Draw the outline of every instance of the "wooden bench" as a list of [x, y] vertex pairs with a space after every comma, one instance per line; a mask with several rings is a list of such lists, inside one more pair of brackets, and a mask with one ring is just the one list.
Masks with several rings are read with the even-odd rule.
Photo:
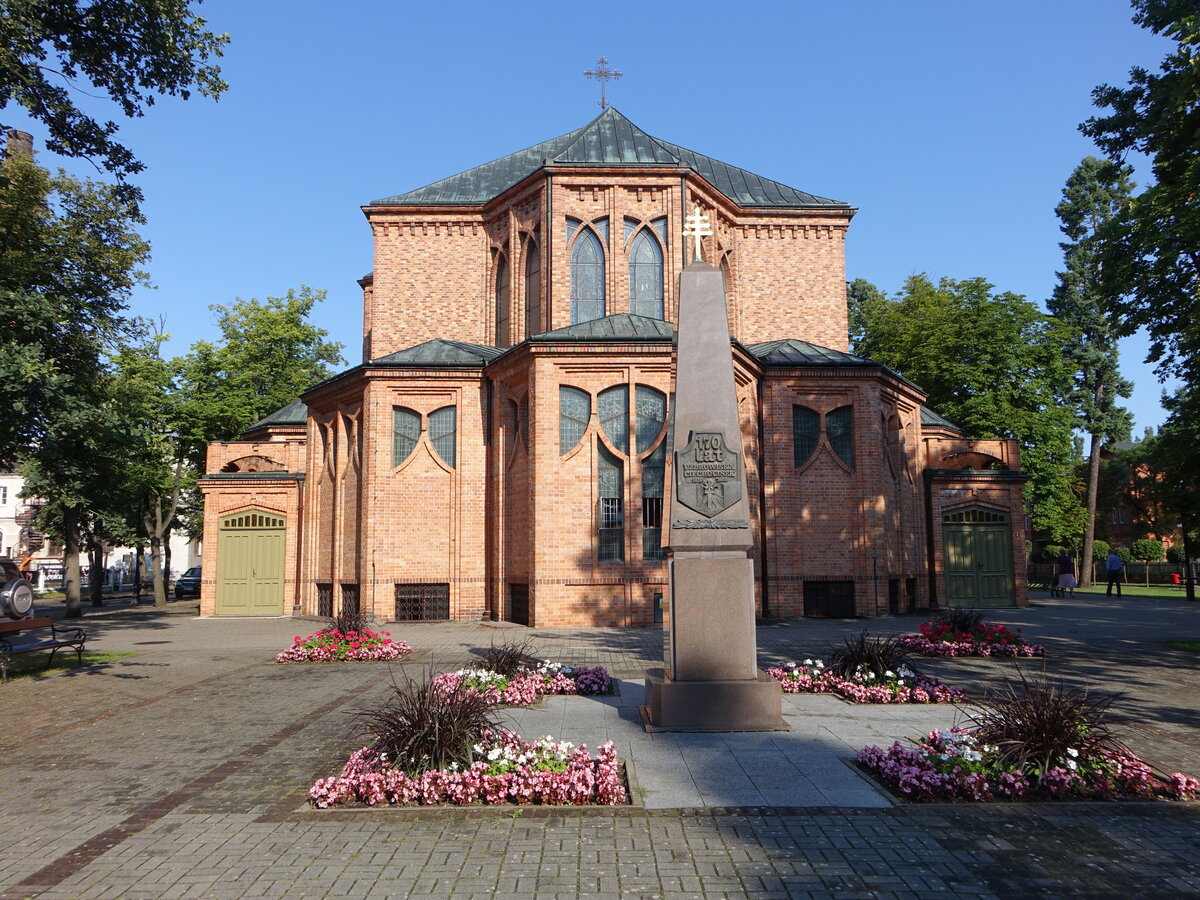
[[[20, 654], [49, 650], [50, 655], [45, 668], [49, 668], [58, 649], [68, 647], [74, 649], [77, 655], [77, 664], [81, 664], [87, 634], [81, 627], [61, 626], [53, 619], [47, 618], [30, 618], [12, 621], [0, 621], [0, 667], [3, 683], [7, 683], [8, 668], [12, 656]], [[51, 630], [49, 636], [31, 636], [23, 633], [47, 628]]]

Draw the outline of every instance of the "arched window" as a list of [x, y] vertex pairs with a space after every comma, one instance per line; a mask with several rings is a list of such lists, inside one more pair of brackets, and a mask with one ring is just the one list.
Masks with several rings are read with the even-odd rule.
[[831, 447], [841, 460], [848, 466], [854, 466], [853, 439], [853, 406], [844, 406], [829, 412], [826, 416], [826, 435]]
[[506, 257], [502, 253], [497, 255], [496, 279], [495, 286], [496, 321], [496, 346], [501, 347], [507, 347], [511, 344], [510, 333], [510, 272]]
[[591, 413], [590, 403], [591, 399], [590, 394], [572, 387], [560, 386], [560, 454], [566, 454], [577, 446], [587, 428]]
[[399, 466], [411, 455], [420, 437], [421, 423], [421, 418], [420, 414], [411, 409], [400, 407], [393, 407], [393, 436], [392, 463], [393, 467]]
[[666, 395], [656, 389], [639, 384], [636, 388], [636, 445], [639, 454], [645, 453], [653, 446], [666, 420]]
[[629, 445], [629, 397], [627, 385], [617, 385], [601, 392], [598, 397], [598, 413], [604, 433], [613, 447], [623, 454], [627, 454]]
[[585, 228], [577, 234], [571, 256], [571, 323], [575, 324], [603, 317], [605, 313], [605, 263], [603, 246], [593, 230]]
[[793, 422], [794, 464], [796, 468], [803, 466], [815, 451], [819, 437], [820, 419], [819, 414], [807, 408], [798, 405], [793, 407]]
[[540, 333], [542, 329], [541, 322], [541, 278], [540, 255], [538, 245], [531, 239], [526, 243], [525, 264], [525, 336]]
[[663, 319], [663, 256], [661, 247], [649, 229], [642, 229], [633, 240], [629, 250], [629, 274], [630, 312], [636, 315], [659, 319]]
[[434, 449], [446, 464], [452, 468], [456, 467], [456, 407], [448, 406], [439, 409], [429, 414], [429, 437]]

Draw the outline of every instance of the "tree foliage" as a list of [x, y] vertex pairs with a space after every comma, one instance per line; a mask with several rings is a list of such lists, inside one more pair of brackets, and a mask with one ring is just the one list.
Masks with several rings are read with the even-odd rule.
[[59, 413], [62, 399], [86, 390], [106, 345], [117, 338], [123, 325], [122, 315], [132, 288], [146, 279], [139, 268], [149, 255], [149, 246], [137, 232], [142, 217], [109, 185], [52, 174], [25, 155], [6, 158], [0, 176], [0, 405], [8, 414], [0, 418], [0, 467], [12, 466], [20, 449], [41, 444]]
[[927, 404], [977, 438], [1014, 438], [1022, 445], [1022, 468], [1032, 477], [1025, 490], [1035, 527], [1057, 543], [1072, 542], [1083, 530], [1083, 514], [1073, 470], [1078, 455], [1071, 435], [1075, 416], [1062, 402], [1071, 390], [1070, 371], [1062, 353], [1066, 338], [1064, 327], [1019, 295], [997, 291], [982, 278], [959, 281], [943, 277], [936, 285], [924, 274], [908, 278], [898, 296], [888, 297], [865, 283], [855, 291], [863, 336], [852, 349], [898, 371], [928, 392]]
[[[17, 103], [47, 128], [47, 148], [66, 156], [91, 159], [122, 180], [144, 168], [131, 151], [114, 138], [119, 127], [112, 121], [100, 122], [76, 103], [77, 97], [100, 94], [112, 101], [125, 117], [141, 117], [160, 94], [188, 98], [193, 91], [216, 99], [228, 87], [209, 58], [219, 57], [230, 38], [207, 31], [205, 20], [194, 13], [188, 0], [5, 0], [0, 17], [0, 110]], [[136, 192], [125, 190], [125, 197], [136, 200]]]
[[1156, 73], [1133, 67], [1126, 88], [1103, 85], [1093, 90], [1093, 102], [1108, 113], [1091, 118], [1080, 127], [1113, 161], [1119, 161], [1132, 151], [1149, 155], [1155, 182], [1131, 201], [1127, 215], [1112, 223], [1103, 254], [1105, 269], [1124, 296], [1120, 325], [1127, 334], [1145, 325], [1152, 340], [1149, 360], [1157, 363], [1160, 376], [1176, 375], [1193, 388], [1200, 386], [1200, 54], [1200, 15], [1194, 0], [1134, 0], [1134, 22], [1176, 42]]
[[[1056, 212], [1067, 241], [1059, 245], [1064, 253], [1064, 267], [1047, 308], [1065, 328], [1064, 356], [1072, 368], [1073, 388], [1067, 399], [1077, 416], [1078, 426], [1090, 436], [1089, 460], [1086, 483], [1086, 515], [1082, 554], [1089, 559], [1094, 538], [1102, 444], [1127, 439], [1132, 423], [1131, 415], [1118, 401], [1131, 395], [1133, 385], [1120, 375], [1116, 330], [1112, 324], [1113, 307], [1119, 298], [1114, 296], [1102, 262], [1105, 235], [1110, 224], [1119, 220], [1127, 208], [1132, 188], [1130, 167], [1088, 155], [1069, 176]], [[1082, 586], [1091, 584], [1091, 570], [1082, 572]]]
[[197, 341], [186, 356], [176, 361], [178, 399], [176, 427], [189, 459], [202, 472], [205, 447], [209, 441], [233, 439], [264, 416], [296, 400], [302, 392], [332, 374], [331, 366], [342, 364], [341, 344], [326, 340], [328, 333], [307, 321], [315, 304], [324, 300], [327, 292], [303, 286], [297, 291], [289, 289], [285, 297], [268, 297], [265, 301], [237, 299], [231, 306], [215, 305], [222, 339], [218, 342]]

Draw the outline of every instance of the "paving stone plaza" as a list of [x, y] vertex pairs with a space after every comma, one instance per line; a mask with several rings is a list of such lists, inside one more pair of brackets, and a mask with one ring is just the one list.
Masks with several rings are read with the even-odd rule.
[[[276, 665], [272, 656], [316, 623], [285, 619], [197, 619], [195, 603], [177, 603], [165, 613], [118, 603], [88, 613], [89, 649], [136, 651], [138, 655], [90, 669], [16, 681], [0, 688], [4, 777], [0, 785], [0, 898], [451, 897], [853, 897], [1200, 896], [1200, 806], [1194, 803], [899, 805], [845, 763], [863, 743], [883, 744], [961, 720], [954, 708], [851, 706], [829, 696], [786, 696], [787, 733], [727, 735], [644, 734], [637, 719], [642, 671], [661, 661], [661, 632], [653, 628], [532, 630], [459, 623], [390, 627], [417, 650], [404, 664]], [[594, 745], [612, 739], [629, 764], [635, 805], [621, 809], [310, 810], [303, 801], [313, 779], [335, 774], [355, 743], [351, 713], [381, 700], [392, 681], [461, 666], [475, 650], [526, 636], [548, 658], [607, 666], [620, 681], [616, 696], [551, 698], [537, 709], [509, 711], [509, 719], [526, 737], [546, 734]], [[1080, 598], [1070, 601], [1035, 597], [1031, 608], [998, 610], [988, 619], [1023, 628], [1026, 638], [1047, 644], [1046, 671], [1067, 681], [1125, 694], [1116, 707], [1123, 737], [1133, 750], [1162, 770], [1200, 773], [1196, 655], [1162, 647], [1159, 641], [1200, 637], [1199, 610], [1183, 601]], [[817, 656], [867, 623], [850, 620], [792, 620], [758, 628], [760, 664]], [[920, 662], [922, 669], [976, 695], [1011, 671], [1011, 661], [964, 659]], [[922, 618], [896, 617], [869, 622], [872, 635], [913, 630]]]

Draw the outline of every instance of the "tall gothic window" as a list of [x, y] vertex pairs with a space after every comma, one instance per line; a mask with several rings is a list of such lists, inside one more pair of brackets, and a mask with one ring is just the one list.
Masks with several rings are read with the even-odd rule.
[[413, 410], [403, 407], [394, 407], [393, 412], [393, 436], [392, 463], [393, 467], [399, 466], [410, 456], [415, 448], [420, 436], [421, 424], [421, 415]]
[[586, 431], [591, 414], [591, 398], [589, 394], [573, 387], [560, 386], [560, 454], [566, 454], [576, 447]]
[[525, 336], [540, 333], [542, 329], [541, 322], [541, 277], [540, 254], [538, 246], [531, 238], [526, 244], [525, 263]]
[[[641, 460], [642, 485], [642, 533], [643, 559], [651, 560], [665, 558], [665, 553], [661, 543], [661, 533], [665, 475], [666, 443], [664, 438], [653, 453]], [[667, 418], [667, 399], [665, 394], [651, 387], [638, 384], [635, 396], [635, 435], [637, 451], [641, 455], [651, 449], [661, 433]]]
[[430, 413], [428, 422], [429, 438], [435, 450], [445, 463], [453, 469], [456, 465], [456, 406], [447, 406]]
[[609, 451], [603, 444], [598, 443], [597, 470], [599, 501], [598, 519], [599, 535], [599, 561], [619, 561], [624, 559], [623, 465], [621, 460]]
[[571, 323], [575, 324], [603, 317], [605, 313], [605, 262], [603, 246], [594, 231], [585, 227], [577, 234], [571, 256]]
[[495, 286], [496, 321], [496, 346], [501, 347], [507, 347], [511, 344], [510, 333], [510, 311], [511, 307], [510, 298], [510, 272], [506, 257], [502, 253], [497, 255], [496, 279]]
[[661, 247], [649, 229], [642, 229], [634, 239], [629, 250], [629, 274], [630, 312], [636, 315], [659, 319], [663, 319], [663, 256]]

